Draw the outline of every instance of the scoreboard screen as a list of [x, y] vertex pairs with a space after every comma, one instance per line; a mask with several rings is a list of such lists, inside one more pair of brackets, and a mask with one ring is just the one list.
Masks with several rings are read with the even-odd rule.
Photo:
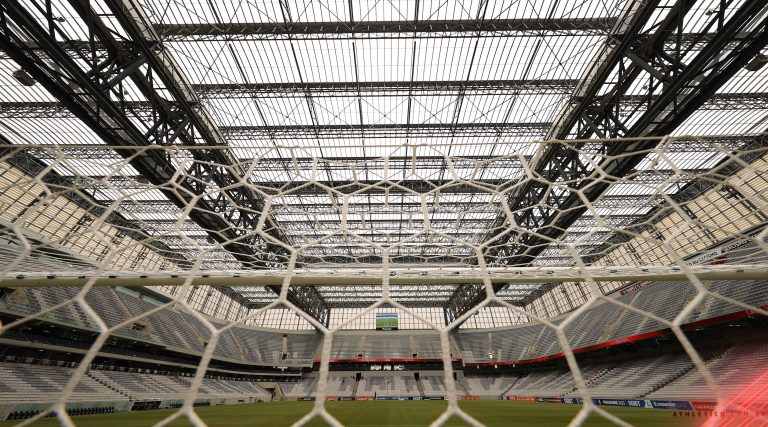
[[375, 325], [377, 330], [398, 330], [398, 313], [375, 313], [376, 318]]

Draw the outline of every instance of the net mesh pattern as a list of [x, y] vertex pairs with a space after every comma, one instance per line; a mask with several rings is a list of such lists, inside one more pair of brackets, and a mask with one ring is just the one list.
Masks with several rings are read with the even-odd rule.
[[[9, 337], [34, 320], [62, 320], [99, 333], [44, 416], [54, 412], [63, 425], [74, 425], [64, 407], [112, 337], [133, 337], [146, 340], [171, 340], [199, 355], [199, 364], [180, 408], [160, 424], [185, 416], [193, 425], [206, 425], [194, 408], [211, 363], [239, 350], [242, 360], [263, 350], [231, 339], [239, 328], [259, 332], [248, 325], [278, 308], [290, 311], [317, 330], [317, 341], [308, 340], [309, 357], [283, 360], [284, 364], [307, 365], [320, 358], [314, 406], [296, 425], [321, 417], [330, 425], [342, 425], [326, 407], [329, 366], [340, 331], [383, 306], [411, 315], [438, 335], [447, 407], [432, 425], [443, 425], [455, 415], [471, 425], [482, 425], [458, 405], [463, 393], [453, 374], [459, 327], [482, 310], [501, 309], [516, 315], [522, 325], [542, 325], [554, 353], [562, 352], [572, 375], [574, 394], [585, 402], [572, 424], [579, 425], [593, 414], [623, 426], [627, 423], [592, 403], [588, 380], [573, 353], [582, 332], [576, 326], [594, 308], [605, 305], [670, 330], [721, 405], [727, 403], [706, 361], [687, 336], [683, 327], [709, 309], [717, 304], [765, 316], [768, 204], [768, 153], [764, 134], [727, 137], [672, 137], [638, 140], [555, 141], [494, 145], [485, 156], [451, 154], [463, 151], [460, 146], [365, 147], [381, 157], [353, 160], [321, 157], [303, 148], [244, 146], [234, 148], [173, 146], [129, 147], [36, 145], [5, 147], [0, 158], [0, 262], [3, 286], [11, 290], [2, 297], [2, 309], [17, 317], [0, 328]], [[609, 294], [630, 284], [675, 283], [689, 295], [671, 313], [663, 314]], [[121, 294], [120, 314], [103, 310], [103, 287], [155, 286], [171, 300], [160, 305], [142, 305]], [[349, 305], [331, 290], [348, 294], [362, 302], [363, 310], [330, 328], [308, 302], [319, 298], [332, 307]], [[135, 327], [149, 324], [166, 310], [174, 310], [206, 342]], [[476, 303], [459, 311], [449, 324], [422, 315], [415, 300], [437, 307], [458, 294], [473, 296]], [[199, 313], [211, 307], [192, 302], [200, 289], [226, 289], [218, 299], [230, 298], [249, 307], [210, 316]], [[562, 173], [576, 164], [563, 161], [559, 170], [536, 171], [543, 156], [566, 156], [576, 153], [582, 167], [577, 173]], [[652, 148], [630, 154], [608, 155], [608, 146], [653, 141]], [[612, 176], [611, 171], [632, 155], [644, 158], [635, 169]], [[136, 170], [135, 164], [156, 164], [159, 172], [151, 181]], [[485, 362], [514, 357], [509, 349], [495, 349]]]

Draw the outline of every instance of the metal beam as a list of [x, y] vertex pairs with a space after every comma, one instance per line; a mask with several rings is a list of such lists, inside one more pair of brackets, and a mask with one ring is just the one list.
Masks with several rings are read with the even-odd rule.
[[[666, 199], [658, 195], [607, 195], [592, 203], [594, 206], [610, 208], [625, 207], [629, 205], [641, 205], [655, 206], [661, 203]], [[422, 206], [420, 201], [399, 201], [395, 204], [390, 202], [370, 200], [359, 204], [349, 204], [349, 213], [364, 212], [388, 207], [393, 211], [406, 212], [422, 212]], [[123, 212], [145, 212], [149, 213], [158, 212], [179, 212], [168, 200], [142, 200], [138, 202], [130, 201], [123, 201], [118, 205], [117, 209]], [[495, 200], [490, 202], [468, 201], [451, 201], [441, 205], [440, 209], [445, 210], [451, 208], [455, 208], [466, 213], [485, 212], [495, 213], [500, 211], [501, 201]], [[276, 202], [271, 206], [275, 213], [308, 212], [318, 212], [323, 209], [331, 209], [340, 210], [342, 206], [329, 203], [311, 203], [298, 200], [295, 205], [291, 204], [282, 205]]]
[[276, 97], [303, 96], [308, 92], [319, 98], [326, 96], [355, 96], [359, 94], [363, 96], [390, 96], [411, 94], [411, 96], [428, 95], [453, 94], [462, 89], [468, 93], [508, 95], [510, 91], [515, 91], [542, 94], [570, 94], [578, 81], [565, 79], [557, 80], [533, 80], [485, 80], [407, 81], [378, 81], [344, 82], [281, 83], [205, 84], [197, 84], [191, 85], [202, 98]]
[[455, 136], [478, 137], [515, 137], [538, 138], [544, 135], [550, 124], [539, 122], [513, 123], [492, 123], [474, 122], [472, 123], [423, 123], [417, 124], [395, 123], [385, 123], [366, 125], [353, 124], [345, 125], [295, 125], [222, 127], [221, 130], [226, 139], [235, 141], [240, 140], [248, 140], [271, 139], [305, 140], [351, 138], [359, 138], [362, 132], [368, 138], [407, 137], [414, 138], [435, 138]]
[[543, 34], [560, 35], [606, 35], [614, 25], [617, 19], [610, 17], [604, 18], [496, 19], [474, 20], [422, 20], [400, 21], [370, 21], [290, 22], [238, 23], [162, 24], [156, 24], [155, 29], [163, 41], [192, 41], [224, 39], [269, 39], [290, 37], [291, 39], [340, 37], [346, 38], [397, 37], [430, 37], [452, 35], [456, 37], [477, 37], [482, 35], [497, 36], [504, 34], [515, 35], [532, 35], [539, 36]]
[[[390, 124], [364, 125], [305, 125], [219, 127], [223, 136], [233, 139], [264, 138], [293, 139], [297, 134], [303, 139], [315, 139], [317, 131], [321, 137], [328, 138], [348, 134], [359, 135], [361, 131], [372, 134], [393, 135], [398, 133], [408, 133], [412, 136], [425, 136], [447, 134], [452, 124]], [[317, 98], [324, 97], [323, 93], [340, 93], [351, 97], [358, 88], [346, 87], [347, 83], [339, 83], [338, 87], [334, 84], [316, 84], [296, 85], [292, 84], [246, 85], [194, 85], [203, 100], [216, 98], [305, 96], [307, 91]], [[23, 118], [73, 118], [71, 112], [59, 102], [0, 102], [0, 119]], [[720, 93], [713, 95], [698, 110], [746, 111], [751, 110], [768, 110], [768, 93], [764, 92]], [[543, 135], [552, 123], [492, 123], [474, 122], [455, 124], [457, 134], [497, 134], [501, 132], [510, 132], [520, 135], [528, 134], [533, 137]], [[461, 81], [449, 82], [438, 82], [434, 85], [424, 85], [423, 92], [432, 95], [443, 93], [455, 96], [458, 90], [470, 91], [475, 90], [481, 94], [506, 94], [510, 91], [521, 90], [505, 83], [489, 81], [485, 89], [479, 89], [482, 85], [478, 81], [474, 88], [464, 89]], [[629, 95], [623, 97], [619, 109], [624, 115], [646, 108], [658, 100], [658, 95]], [[408, 91], [407, 82], [393, 82], [397, 85], [369, 86], [363, 83], [359, 88], [362, 96], [380, 93], [372, 96], [391, 96], [399, 90]], [[150, 102], [123, 102], [122, 107], [136, 115], [147, 116], [152, 114]], [[542, 86], [525, 86], [526, 82], [520, 81], [521, 87], [528, 87], [532, 92], [541, 93]]]

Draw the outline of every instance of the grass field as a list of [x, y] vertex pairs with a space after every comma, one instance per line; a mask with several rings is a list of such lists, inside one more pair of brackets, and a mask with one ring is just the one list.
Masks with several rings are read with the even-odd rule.
[[[361, 427], [394, 426], [414, 427], [427, 425], [439, 416], [447, 404], [439, 401], [384, 401], [354, 402], [327, 402], [327, 409], [346, 426]], [[506, 401], [465, 401], [460, 404], [464, 410], [488, 426], [564, 426], [575, 416], [580, 407], [576, 405], [568, 405]], [[313, 402], [275, 402], [233, 406], [202, 407], [195, 410], [210, 427], [239, 426], [268, 426], [273, 427], [289, 425], [299, 419], [311, 409]], [[77, 426], [96, 427], [126, 427], [149, 426], [172, 414], [174, 410], [159, 410], [155, 411], [73, 417]], [[697, 419], [674, 417], [673, 411], [626, 408], [608, 408], [609, 412], [634, 425], [641, 426], [698, 426]], [[599, 417], [591, 416], [586, 424], [590, 426], [608, 426], [613, 424]], [[40, 427], [60, 425], [55, 419], [45, 419], [32, 424]], [[462, 426], [467, 424], [458, 419], [452, 419], [445, 426]], [[179, 420], [171, 426], [187, 426], [192, 424], [185, 420]], [[315, 419], [310, 426], [324, 426], [324, 422]], [[1, 427], [15, 425], [14, 421], [0, 422]]]
[[399, 322], [397, 318], [377, 318], [376, 321], [376, 328], [393, 328], [398, 327]]

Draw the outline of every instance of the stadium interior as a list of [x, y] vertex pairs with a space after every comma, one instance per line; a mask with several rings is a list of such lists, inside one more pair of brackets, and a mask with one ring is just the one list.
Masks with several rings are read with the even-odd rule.
[[[161, 414], [151, 424], [185, 418], [195, 426], [209, 424], [203, 410], [247, 405], [276, 412], [289, 401], [305, 401], [293, 425], [345, 425], [338, 404], [363, 413], [379, 401], [441, 401], [432, 425], [512, 425], [518, 407], [530, 412], [532, 426], [552, 408], [573, 408], [562, 424], [583, 425], [593, 415], [609, 424], [628, 425], [636, 414], [704, 413], [694, 422], [716, 425], [768, 425], [768, 101], [768, 4], [763, 0], [411, 0], [0, 0], [0, 422], [133, 426], [138, 412]], [[502, 421], [485, 421], [471, 405], [474, 400], [494, 401]], [[415, 425], [394, 413], [362, 425]], [[256, 425], [282, 425], [282, 421], [248, 420]], [[679, 426], [671, 416], [652, 421]]]

